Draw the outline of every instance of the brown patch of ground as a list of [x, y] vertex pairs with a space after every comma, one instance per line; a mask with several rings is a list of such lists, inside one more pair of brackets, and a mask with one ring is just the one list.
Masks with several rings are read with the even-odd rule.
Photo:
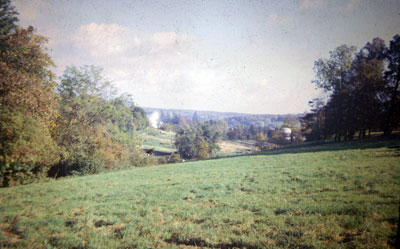
[[0, 248], [3, 246], [5, 246], [17, 243], [21, 238], [22, 240], [22, 232], [17, 229], [16, 224], [18, 222], [18, 218], [16, 217], [10, 222], [12, 223], [6, 223], [0, 224], [0, 231], [2, 235], [3, 238], [1, 239], [4, 240], [0, 242]]
[[180, 239], [178, 234], [173, 233], [175, 234], [172, 234], [171, 238], [165, 241], [166, 242], [171, 244], [187, 246], [205, 248], [216, 248], [225, 249], [238, 248], [257, 249], [261, 247], [251, 244], [240, 241], [234, 241], [227, 243], [212, 243], [206, 238], [207, 239], [198, 238]]

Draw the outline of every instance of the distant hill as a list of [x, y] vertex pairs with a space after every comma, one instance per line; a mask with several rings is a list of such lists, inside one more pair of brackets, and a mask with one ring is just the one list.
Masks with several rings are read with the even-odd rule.
[[[216, 120], [223, 120], [227, 122], [229, 126], [245, 125], [246, 126], [254, 125], [258, 126], [279, 127], [282, 123], [283, 120], [287, 118], [288, 114], [248, 114], [244, 113], [224, 112], [209, 111], [193, 110], [171, 109], [158, 108], [146, 107], [142, 107], [146, 114], [149, 116], [155, 112], [159, 112], [161, 120], [165, 117], [182, 116], [188, 119], [192, 119], [195, 113], [197, 113], [197, 117], [199, 121]], [[303, 114], [296, 114], [297, 117], [299, 117]]]

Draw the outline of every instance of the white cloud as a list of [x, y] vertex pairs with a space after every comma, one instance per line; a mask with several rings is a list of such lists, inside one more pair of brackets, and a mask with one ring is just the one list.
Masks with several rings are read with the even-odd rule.
[[[237, 67], [227, 59], [219, 64], [211, 63], [208, 56], [203, 57], [197, 53], [202, 40], [191, 35], [172, 32], [159, 32], [151, 34], [142, 34], [133, 36], [129, 28], [114, 24], [98, 24], [92, 23], [80, 27], [71, 38], [74, 44], [68, 54], [68, 59], [65, 55], [63, 61], [55, 61], [59, 65], [75, 65], [90, 64], [102, 66], [105, 74], [121, 92], [125, 92], [133, 96], [134, 101], [141, 106], [149, 106], [170, 108], [193, 109], [263, 113], [278, 113], [285, 109], [295, 110], [297, 107], [288, 107], [287, 103], [294, 103], [299, 106], [303, 105], [308, 102], [299, 96], [293, 100], [293, 96], [303, 91], [285, 84], [284, 82], [294, 82], [299, 78], [299, 74], [290, 76], [286, 71], [272, 77], [268, 75], [260, 76], [256, 73], [242, 73], [242, 66]], [[270, 61], [276, 62], [278, 58], [283, 65], [288, 66], [287, 61], [279, 57]], [[267, 64], [265, 67], [273, 71], [276, 66]], [[281, 83], [277, 87], [276, 81]]]
[[316, 9], [324, 7], [327, 3], [327, 0], [302, 0], [302, 2], [300, 4], [300, 8], [301, 10], [305, 10]]
[[129, 40], [128, 33], [129, 29], [125, 27], [121, 26], [117, 24], [101, 24], [91, 23], [80, 27], [77, 32], [73, 35], [72, 40], [75, 46], [82, 49], [89, 51], [92, 56], [99, 57], [103, 57], [119, 55], [125, 52], [131, 45], [138, 44], [139, 42], [137, 39], [132, 41]]

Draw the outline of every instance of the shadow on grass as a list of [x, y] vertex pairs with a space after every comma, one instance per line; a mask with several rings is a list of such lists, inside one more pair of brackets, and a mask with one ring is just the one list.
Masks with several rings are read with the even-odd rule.
[[361, 150], [365, 149], [382, 148], [386, 147], [391, 150], [395, 150], [398, 152], [398, 156], [400, 156], [400, 136], [394, 136], [387, 138], [372, 138], [367, 140], [357, 141], [328, 142], [318, 142], [308, 143], [297, 145], [293, 145], [267, 151], [243, 155], [235, 155], [223, 157], [219, 157], [216, 159], [223, 158], [230, 158], [246, 156], [265, 155], [295, 154], [302, 153], [308, 153], [330, 151], [338, 151], [359, 149]]

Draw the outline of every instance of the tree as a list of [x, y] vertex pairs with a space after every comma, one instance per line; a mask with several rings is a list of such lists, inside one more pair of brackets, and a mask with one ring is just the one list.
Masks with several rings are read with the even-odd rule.
[[260, 132], [261, 133], [257, 133], [256, 138], [256, 147], [260, 149], [261, 150], [265, 150], [266, 148], [266, 142], [269, 140], [265, 137], [264, 133]]
[[378, 121], [382, 109], [382, 105], [379, 97], [381, 96], [384, 89], [384, 81], [383, 77], [384, 73], [384, 56], [386, 49], [384, 41], [379, 38], [374, 38], [371, 44], [368, 42], [360, 51], [356, 56], [348, 73], [347, 94], [351, 108], [348, 108], [348, 112], [346, 116], [346, 125], [350, 131], [349, 134], [349, 139], [352, 139], [352, 135], [358, 130], [360, 140], [366, 136], [366, 131], [369, 130], [369, 135], [372, 129], [378, 129], [380, 125]]
[[314, 109], [311, 109], [311, 113], [308, 113], [300, 119], [301, 125], [301, 130], [302, 134], [306, 137], [306, 140], [311, 141], [326, 139], [327, 137], [327, 128], [325, 111], [325, 103], [321, 99], [317, 98], [309, 101], [309, 105]]
[[182, 158], [186, 159], [207, 158], [215, 154], [219, 150], [218, 141], [221, 139], [222, 135], [219, 130], [218, 122], [214, 121], [206, 121], [208, 122], [201, 123], [197, 126], [189, 127], [184, 127], [178, 131], [175, 137], [175, 145], [178, 151]]
[[[400, 126], [400, 105], [399, 92], [400, 38], [397, 34], [390, 43], [390, 48], [386, 47], [385, 42], [378, 37], [369, 42], [355, 55], [349, 47], [343, 45], [332, 52], [329, 60], [320, 60], [316, 62], [316, 68], [317, 79], [313, 82], [325, 91], [329, 96], [324, 106], [314, 109], [312, 114], [307, 114], [303, 119], [303, 129], [307, 130], [308, 136], [312, 135], [321, 138], [319, 129], [323, 129], [324, 139], [335, 133], [335, 139], [340, 141], [342, 136], [347, 140], [352, 140], [355, 134], [359, 131], [359, 139], [366, 137], [366, 131], [370, 134], [372, 130], [382, 129], [386, 135], [390, 135], [392, 130]], [[323, 128], [319, 125], [323, 121]]]
[[54, 127], [54, 120], [57, 115], [57, 107], [54, 76], [50, 69], [54, 65], [47, 53], [45, 48], [46, 38], [36, 34], [34, 28], [22, 29], [16, 25], [17, 18], [15, 9], [10, 5], [10, 1], [1, 0], [0, 5], [0, 132], [0, 186], [7, 186], [31, 181], [36, 178], [42, 177], [50, 166], [58, 160], [57, 147], [52, 138]]
[[142, 130], [148, 127], [149, 127], [150, 124], [148, 119], [147, 118], [145, 111], [141, 108], [132, 104], [130, 108], [132, 113], [133, 119], [134, 124], [135, 122], [135, 128], [138, 130]]
[[205, 159], [210, 157], [210, 155], [209, 150], [210, 152], [209, 146], [207, 142], [203, 140], [200, 140], [196, 142], [196, 148], [197, 158], [201, 159]]
[[15, 8], [15, 7], [11, 5], [11, 1], [9, 0], [0, 0], [0, 36], [7, 36], [12, 30], [16, 28], [16, 23], [18, 20], [18, 16], [17, 18], [18, 13]]
[[400, 35], [395, 35], [390, 43], [389, 49], [387, 50], [386, 57], [388, 61], [388, 69], [385, 73], [385, 95], [384, 99], [386, 115], [385, 121], [386, 121], [385, 128], [384, 126], [385, 135], [391, 135], [394, 128], [398, 128], [400, 125], [400, 90], [399, 86], [400, 76]]
[[143, 122], [143, 117], [139, 108], [137, 112], [129, 96], [115, 96], [113, 87], [102, 75], [102, 69], [94, 66], [85, 66], [80, 68], [68, 67], [61, 79], [58, 89], [60, 96], [60, 116], [57, 121], [57, 142], [64, 150], [60, 163], [53, 168], [52, 173], [57, 176], [94, 173], [106, 169], [112, 169], [116, 167], [124, 167], [135, 164], [135, 149], [138, 144], [136, 131], [141, 124], [137, 125], [137, 121]]
[[282, 146], [283, 145], [287, 145], [291, 142], [287, 140], [282, 130], [277, 128], [277, 129], [272, 132], [270, 142], [274, 144]]
[[346, 135], [347, 129], [346, 125], [344, 123], [344, 119], [343, 114], [346, 113], [346, 109], [350, 106], [348, 102], [346, 86], [348, 72], [352, 65], [354, 59], [356, 48], [353, 46], [342, 45], [330, 52], [330, 59], [320, 59], [314, 63], [314, 70], [316, 74], [316, 78], [313, 82], [316, 86], [324, 90], [329, 96], [329, 101], [326, 107], [326, 115], [327, 124], [331, 125], [329, 131], [337, 135], [336, 136], [339, 141], [342, 135]]
[[175, 148], [176, 146], [178, 152], [181, 156], [182, 158], [187, 159], [192, 159], [196, 157], [196, 145], [195, 141], [196, 137], [196, 132], [194, 128], [192, 128], [184, 127], [176, 133], [175, 138]]

